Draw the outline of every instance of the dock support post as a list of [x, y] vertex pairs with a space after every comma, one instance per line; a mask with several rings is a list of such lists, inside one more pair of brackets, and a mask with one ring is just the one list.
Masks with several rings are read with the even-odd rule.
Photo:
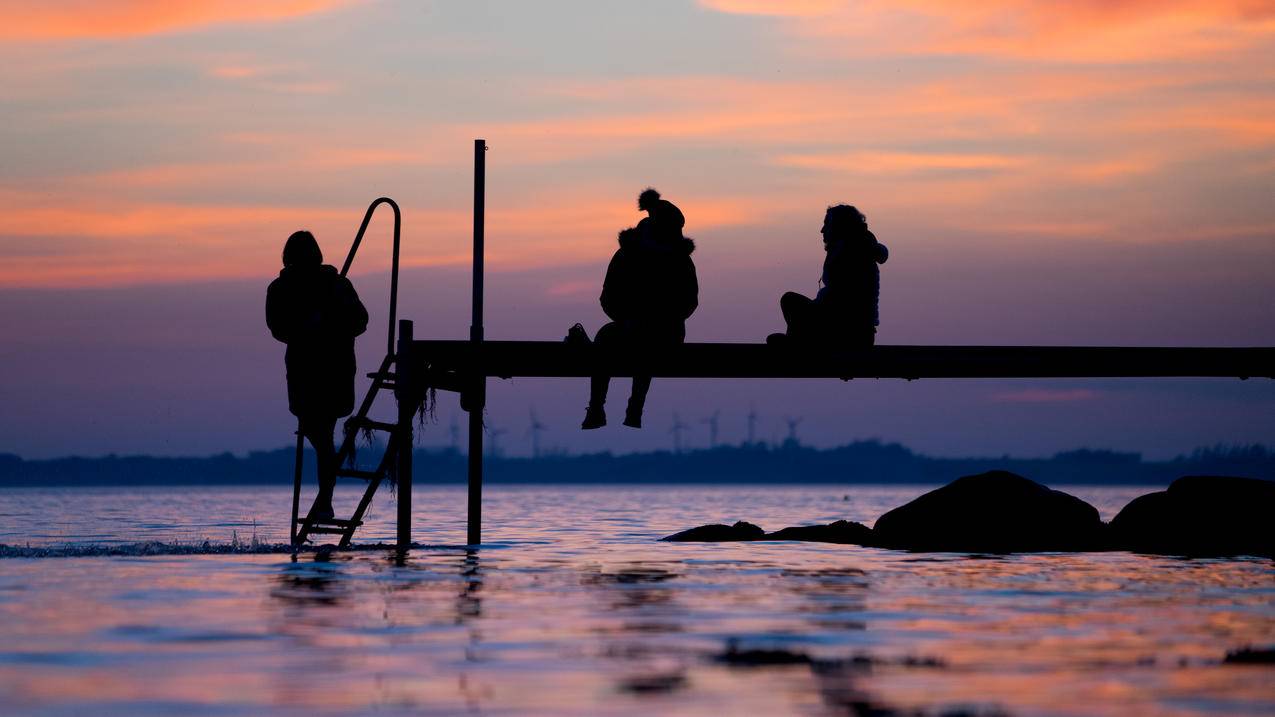
[[397, 404], [396, 451], [397, 503], [397, 550], [401, 555], [411, 548], [412, 497], [413, 421], [420, 395], [416, 387], [412, 368], [411, 346], [413, 339], [413, 321], [400, 319], [396, 357], [395, 395]]
[[[468, 430], [468, 503], [467, 544], [476, 546], [481, 543], [481, 526], [483, 466], [483, 416], [485, 405], [485, 375], [478, 370], [469, 388], [475, 394], [470, 398]], [[484, 139], [476, 139], [474, 143], [474, 171], [472, 317], [470, 331], [470, 340], [473, 345], [475, 361], [481, 361], [478, 350], [483, 340], [483, 276], [485, 204], [485, 153], [487, 148]]]

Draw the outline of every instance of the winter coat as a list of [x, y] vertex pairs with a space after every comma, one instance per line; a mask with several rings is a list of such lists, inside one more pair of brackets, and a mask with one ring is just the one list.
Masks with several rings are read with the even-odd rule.
[[698, 283], [694, 264], [690, 256], [694, 249], [693, 241], [680, 235], [675, 238], [639, 228], [620, 232], [619, 246], [608, 267], [600, 300], [604, 312], [614, 321], [629, 329], [663, 334], [669, 332], [684, 334], [685, 322], [698, 306]]
[[285, 267], [267, 289], [266, 322], [274, 338], [287, 344], [285, 359], [290, 412], [299, 417], [317, 419], [336, 419], [350, 414], [354, 406], [354, 382], [356, 367], [353, 340], [367, 329], [368, 314], [349, 280], [341, 276], [330, 264], [311, 267]]
[[888, 248], [879, 242], [871, 232], [866, 232], [859, 237], [829, 244], [821, 278], [822, 286], [815, 299], [825, 314], [849, 330], [858, 331], [879, 325], [879, 299], [880, 277], [879, 266], [888, 260]]

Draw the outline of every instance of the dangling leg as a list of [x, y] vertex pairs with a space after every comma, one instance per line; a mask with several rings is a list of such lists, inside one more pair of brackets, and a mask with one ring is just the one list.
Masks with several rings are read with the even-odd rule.
[[330, 518], [334, 516], [332, 501], [335, 485], [336, 458], [333, 434], [335, 427], [335, 419], [322, 418], [324, 419], [301, 419], [303, 433], [310, 442], [316, 453], [317, 472], [319, 489], [310, 514], [320, 518]]
[[648, 376], [634, 376], [631, 395], [627, 404], [626, 413], [623, 425], [634, 428], [642, 428], [642, 418], [646, 397], [651, 385], [652, 378]]
[[590, 397], [585, 418], [581, 425], [582, 430], [590, 430], [606, 426], [606, 419], [604, 409], [610, 381], [610, 377], [604, 376], [593, 376], [590, 380]]
[[[594, 375], [590, 381], [590, 397], [585, 417], [581, 425], [582, 430], [596, 429], [606, 425], [606, 418], [604, 409], [611, 377]], [[618, 342], [620, 327], [613, 322], [601, 326], [594, 339], [595, 345], [604, 346], [613, 346]]]
[[[675, 322], [651, 327], [639, 338], [639, 343], [651, 351], [657, 351], [662, 346], [669, 346], [681, 344], [685, 341], [685, 326], [683, 322]], [[625, 419], [623, 425], [634, 428], [641, 428], [644, 406], [652, 381], [652, 376], [633, 376], [631, 395], [627, 406]]]

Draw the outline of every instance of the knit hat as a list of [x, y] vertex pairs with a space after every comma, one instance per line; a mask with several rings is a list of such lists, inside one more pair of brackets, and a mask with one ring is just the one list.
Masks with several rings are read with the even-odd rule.
[[681, 233], [685, 225], [685, 217], [679, 208], [670, 201], [662, 199], [658, 191], [653, 188], [648, 188], [639, 195], [638, 203], [639, 209], [649, 212], [651, 217], [658, 225]]

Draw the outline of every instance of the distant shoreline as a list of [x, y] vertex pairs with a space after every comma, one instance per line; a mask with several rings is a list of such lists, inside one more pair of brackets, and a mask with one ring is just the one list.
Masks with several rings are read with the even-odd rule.
[[[920, 455], [899, 444], [863, 441], [827, 450], [789, 444], [774, 446], [759, 444], [726, 446], [675, 453], [667, 451], [615, 455], [608, 453], [574, 455], [556, 454], [537, 458], [489, 456], [485, 459], [486, 482], [490, 484], [810, 485], [847, 484], [944, 484], [955, 478], [994, 469], [1007, 470], [1049, 485], [1165, 485], [1184, 475], [1229, 475], [1275, 479], [1275, 451], [1262, 445], [1205, 447], [1166, 461], [1145, 461], [1140, 454], [1087, 449], [1064, 452], [1048, 458], [981, 457], [943, 458]], [[0, 488], [74, 486], [290, 485], [293, 473], [293, 448], [282, 448], [239, 457], [228, 453], [204, 457], [117, 456], [29, 460], [0, 452]], [[416, 449], [414, 478], [420, 485], [464, 483], [466, 456], [453, 449]], [[359, 450], [369, 461], [380, 455], [378, 446]], [[314, 457], [307, 452], [306, 481], [312, 480]]]

